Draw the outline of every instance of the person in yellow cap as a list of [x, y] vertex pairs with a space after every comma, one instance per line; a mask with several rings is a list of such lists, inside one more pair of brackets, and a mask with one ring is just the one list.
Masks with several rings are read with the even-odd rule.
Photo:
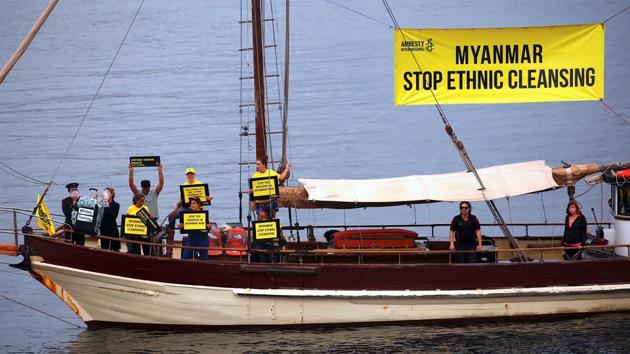
[[[176, 221], [180, 212], [188, 209], [183, 205], [181, 199], [169, 214], [168, 216], [169, 222], [168, 226], [170, 230], [174, 230]], [[196, 170], [192, 167], [190, 167], [185, 170], [186, 180], [182, 185], [189, 185], [204, 184], [204, 183], [196, 179]], [[210, 194], [206, 197], [206, 201], [210, 202], [214, 197]]]

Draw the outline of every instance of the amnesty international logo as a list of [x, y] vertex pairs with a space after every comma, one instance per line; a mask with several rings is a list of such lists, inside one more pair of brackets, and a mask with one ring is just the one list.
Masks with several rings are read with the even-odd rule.
[[434, 47], [432, 40], [432, 38], [429, 38], [425, 40], [405, 40], [401, 41], [400, 48], [401, 52], [406, 52], [423, 51], [432, 52]]

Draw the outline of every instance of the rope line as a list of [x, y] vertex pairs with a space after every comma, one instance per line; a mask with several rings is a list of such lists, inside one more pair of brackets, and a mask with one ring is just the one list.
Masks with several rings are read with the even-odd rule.
[[611, 20], [617, 16], [621, 14], [630, 8], [630, 6], [627, 6], [627, 7], [621, 10], [615, 14], [611, 16], [602, 22], [602, 23], [606, 23]]
[[629, 121], [619, 113], [615, 110], [602, 99], [600, 99], [601, 104], [606, 108], [609, 110], [620, 119], [627, 125], [630, 126], [630, 121]]
[[35, 178], [29, 176], [13, 168], [7, 164], [1, 161], [0, 162], [0, 169], [7, 173], [8, 174], [18, 179], [20, 179], [30, 183], [47, 185], [48, 183]]
[[335, 2], [331, 0], [324, 0], [327, 2], [334, 5], [349, 11], [378, 23], [382, 24], [386, 26], [390, 29], [394, 28], [392, 25], [375, 18], [348, 7]]
[[53, 318], [70, 325], [77, 328], [83, 328], [83, 327], [70, 322], [66, 320], [60, 318], [56, 316], [43, 311], [13, 299], [1, 294], [0, 293], [0, 297], [1, 297], [7, 300], [15, 303], [19, 305], [23, 306], [32, 310], [40, 313]]
[[98, 96], [103, 85], [106, 79], [109, 75], [111, 69], [118, 56], [123, 45], [142, 7], [144, 0], [141, 0], [140, 4], [120, 44], [101, 81], [95, 93], [90, 102], [86, 111], [83, 115], [81, 120], [70, 141], [59, 164], [56, 169], [51, 179], [53, 181], [60, 169], [67, 155], [87, 117], [95, 101]]
[[118, 48], [103, 77], [82, 118], [72, 138], [68, 144], [64, 153], [58, 165], [46, 187], [42, 195], [40, 200], [33, 209], [33, 213], [26, 222], [24, 228], [28, 227], [33, 217], [43, 201], [53, 183], [54, 180], [62, 166], [67, 156], [69, 151], [86, 119], [95, 101], [98, 96], [103, 85], [127, 37], [142, 7], [144, 0], [142, 0]]

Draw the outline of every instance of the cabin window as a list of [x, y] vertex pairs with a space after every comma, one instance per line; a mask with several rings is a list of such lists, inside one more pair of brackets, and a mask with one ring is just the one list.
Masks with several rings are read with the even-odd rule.
[[622, 186], [621, 187], [617, 186], [617, 194], [616, 213], [617, 215], [626, 216], [630, 216], [630, 185]]

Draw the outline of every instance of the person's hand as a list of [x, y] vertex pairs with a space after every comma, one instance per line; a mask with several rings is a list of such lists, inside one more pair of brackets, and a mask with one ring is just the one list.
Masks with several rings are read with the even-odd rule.
[[134, 167], [130, 164], [129, 163], [128, 168], [130, 173], [133, 173], [134, 171]]
[[451, 242], [449, 246], [449, 250], [452, 251], [456, 250], [455, 249], [455, 247], [453, 243]]
[[158, 172], [161, 173], [163, 172], [163, 167], [161, 161], [160, 163], [157, 167]]
[[483, 245], [478, 245], [477, 247], [477, 251], [482, 251], [483, 249]]
[[212, 195], [208, 195], [207, 197], [206, 195], [206, 200], [209, 201], [213, 200], [213, 196]]

